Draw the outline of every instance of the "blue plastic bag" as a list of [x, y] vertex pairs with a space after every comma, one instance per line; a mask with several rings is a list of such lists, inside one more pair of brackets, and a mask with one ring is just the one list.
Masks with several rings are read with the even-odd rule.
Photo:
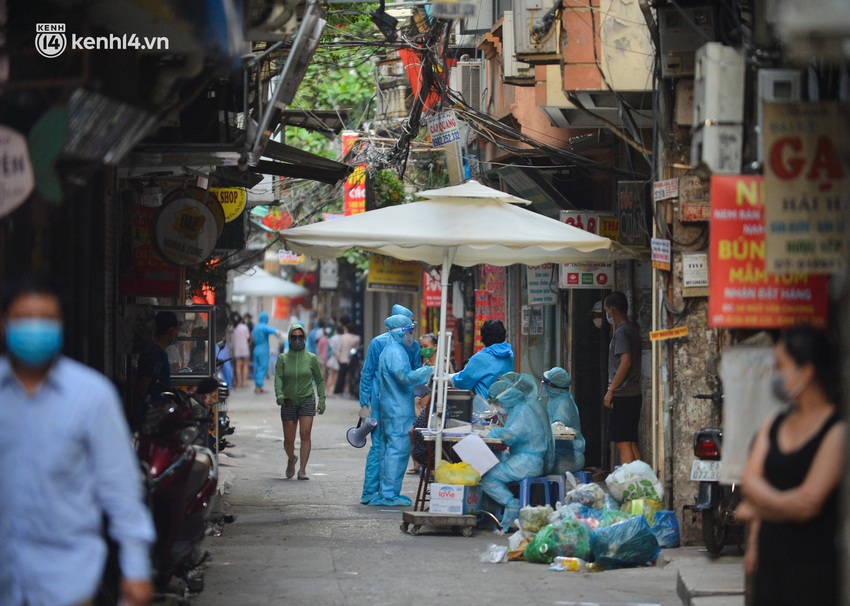
[[679, 547], [680, 541], [680, 534], [678, 522], [675, 512], [668, 510], [662, 510], [655, 513], [655, 524], [652, 529], [660, 547], [663, 548], [674, 548]]
[[643, 516], [636, 516], [628, 520], [594, 530], [591, 535], [590, 546], [596, 563], [605, 568], [618, 568], [643, 565], [656, 559], [660, 551], [657, 539]]

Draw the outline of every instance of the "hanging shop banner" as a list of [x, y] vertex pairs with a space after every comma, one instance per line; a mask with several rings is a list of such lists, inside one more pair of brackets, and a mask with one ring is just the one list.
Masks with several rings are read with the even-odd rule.
[[132, 232], [131, 252], [132, 264], [131, 269], [119, 278], [119, 288], [122, 295], [128, 297], [163, 297], [178, 298], [182, 295], [184, 269], [166, 262], [155, 252], [151, 235], [152, 224], [159, 209], [137, 205], [133, 209], [131, 226]]
[[428, 271], [423, 272], [423, 305], [427, 308], [439, 308], [441, 305], [441, 295], [442, 291], [441, 284], [441, 270], [437, 269], [431, 269]]
[[338, 287], [338, 276], [339, 268], [338, 261], [334, 260], [328, 260], [321, 263], [319, 278], [319, 289], [332, 290], [336, 290]]
[[460, 140], [460, 132], [458, 122], [454, 111], [447, 111], [432, 115], [427, 120], [428, 131], [433, 147], [442, 147], [450, 143]]
[[558, 290], [554, 278], [555, 266], [552, 264], [544, 264], [537, 266], [528, 266], [526, 269], [526, 277], [528, 305], [555, 305], [558, 301]]
[[479, 282], [489, 294], [489, 319], [506, 322], [506, 268], [489, 265], [483, 265], [479, 267]]
[[224, 211], [225, 217], [225, 222], [230, 222], [236, 219], [244, 211], [247, 201], [247, 197], [245, 188], [234, 187], [230, 188], [210, 188], [210, 191], [214, 193], [218, 198]]
[[484, 346], [480, 336], [481, 328], [486, 320], [490, 320], [490, 293], [485, 289], [477, 289], [475, 293], [474, 335], [474, 343], [473, 352], [476, 353], [481, 350]]
[[0, 170], [0, 217], [7, 215], [17, 208], [31, 193], [35, 185], [34, 174], [28, 151], [26, 140], [23, 135], [8, 126], [0, 125]]
[[278, 252], [278, 260], [279, 264], [284, 265], [290, 265], [294, 266], [299, 264], [303, 260], [303, 256], [296, 252], [290, 251], [281, 248]]
[[710, 289], [709, 300], [709, 323], [711, 327], [732, 328], [783, 328], [799, 323], [806, 323], [825, 328], [827, 315], [827, 277], [795, 273], [768, 275], [765, 265], [764, 181], [760, 176], [712, 175], [711, 180], [711, 220], [709, 274]]
[[291, 313], [291, 303], [289, 298], [285, 297], [273, 297], [273, 311], [272, 318], [279, 320], [289, 320]]
[[431, 15], [436, 18], [455, 19], [465, 19], [477, 17], [479, 2], [476, 0], [434, 0], [431, 5]]
[[[562, 289], [593, 288], [610, 288], [614, 277], [614, 264], [610, 262], [584, 262], [560, 264], [558, 288]], [[620, 232], [619, 225], [620, 221], [618, 216], [601, 214], [596, 212], [584, 211], [562, 211], [560, 215], [560, 220], [572, 226], [619, 242]]]
[[367, 290], [378, 291], [393, 291], [416, 292], [420, 289], [421, 271], [421, 264], [416, 261], [404, 261], [377, 254], [370, 257], [369, 266], [369, 273], [367, 281]]
[[657, 269], [665, 271], [671, 271], [671, 244], [670, 240], [655, 238], [651, 238], [651, 251], [652, 255], [651, 260], [651, 267]]
[[766, 205], [765, 212], [767, 271], [772, 274], [803, 273], [814, 274], [833, 273], [842, 269], [842, 259], [845, 254], [845, 214], [850, 202], [850, 145], [845, 134], [850, 128], [850, 103], [765, 103], [763, 128], [765, 144], [764, 183]]
[[638, 248], [646, 248], [648, 243], [648, 231], [646, 223], [646, 184], [642, 181], [620, 181], [617, 185], [617, 196], [620, 233], [619, 241], [622, 245]]
[[521, 334], [531, 336], [540, 336], [544, 334], [544, 319], [543, 308], [525, 305], [521, 309]]
[[208, 190], [193, 186], [173, 190], [166, 196], [153, 224], [153, 243], [157, 252], [167, 261], [176, 265], [187, 266], [200, 264], [212, 255], [224, 225], [224, 212], [217, 197]]
[[[355, 166], [353, 171], [349, 174], [343, 184], [343, 198], [344, 214], [346, 216], [365, 212], [366, 198], [366, 164], [360, 164]], [[343, 158], [348, 154], [354, 145], [358, 138], [358, 133], [353, 131], [344, 131], [342, 134], [342, 142]]]

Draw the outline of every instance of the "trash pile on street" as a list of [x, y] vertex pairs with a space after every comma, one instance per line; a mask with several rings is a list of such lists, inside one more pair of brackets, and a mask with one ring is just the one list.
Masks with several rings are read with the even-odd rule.
[[521, 508], [519, 518], [520, 530], [510, 536], [508, 548], [493, 544], [481, 557], [481, 561], [494, 563], [522, 560], [550, 565], [550, 570], [564, 571], [601, 570], [649, 565], [654, 564], [662, 547], [679, 547], [679, 524], [674, 512], [662, 509], [663, 488], [651, 468], [641, 460], [620, 467], [608, 476], [605, 482], [608, 492], [596, 483], [577, 483], [571, 473], [566, 474], [568, 489], [564, 503], [557, 503], [555, 510], [550, 505]]

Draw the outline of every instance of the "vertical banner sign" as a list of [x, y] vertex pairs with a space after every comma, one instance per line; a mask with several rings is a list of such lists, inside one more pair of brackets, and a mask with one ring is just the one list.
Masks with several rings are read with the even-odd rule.
[[645, 184], [641, 181], [619, 181], [617, 187], [618, 210], [620, 222], [620, 235], [619, 242], [624, 245], [639, 248], [647, 248], [648, 231], [646, 223]]
[[793, 273], [774, 275], [768, 274], [765, 267], [764, 183], [761, 176], [713, 175], [711, 179], [711, 219], [709, 277], [711, 287], [709, 295], [709, 326], [724, 328], [783, 328], [799, 323], [808, 323], [820, 327], [826, 327], [827, 311], [827, 277]]
[[[366, 164], [360, 164], [354, 167], [353, 172], [348, 175], [343, 185], [343, 192], [344, 214], [346, 216], [365, 212], [365, 208], [366, 194], [365, 190]], [[351, 150], [358, 137], [358, 133], [351, 131], [343, 131], [342, 138], [343, 158]]]
[[845, 253], [845, 213], [850, 201], [850, 177], [848, 173], [848, 143], [846, 134], [850, 128], [850, 103], [764, 103], [764, 134], [765, 148], [764, 183], [766, 203], [765, 214], [767, 257], [767, 272], [772, 273], [833, 273], [841, 269], [841, 260]]
[[473, 350], [475, 354], [484, 347], [480, 336], [481, 328], [484, 322], [490, 319], [490, 293], [484, 289], [475, 290], [474, 338], [474, 346]]
[[550, 263], [537, 266], [527, 266], [526, 271], [527, 295], [528, 305], [555, 305], [558, 301], [558, 292], [554, 280], [554, 266]]
[[441, 270], [436, 269], [423, 272], [423, 303], [426, 308], [439, 308], [441, 304], [441, 295], [442, 291], [441, 284]]
[[651, 238], [651, 267], [657, 269], [667, 271], [671, 271], [671, 241], [666, 239]]
[[428, 131], [433, 147], [442, 147], [450, 143], [460, 140], [460, 132], [458, 122], [454, 111], [450, 111], [452, 110], [431, 115], [427, 120]]

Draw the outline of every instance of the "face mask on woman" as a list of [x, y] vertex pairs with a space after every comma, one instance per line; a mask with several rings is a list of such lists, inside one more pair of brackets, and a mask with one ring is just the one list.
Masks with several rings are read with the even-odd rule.
[[786, 376], [780, 372], [776, 372], [772, 378], [771, 383], [772, 392], [778, 399], [785, 403], [790, 403], [805, 390], [808, 385], [807, 381], [804, 381], [789, 391], [786, 386]]
[[429, 358], [433, 355], [435, 351], [435, 347], [421, 347], [420, 351], [421, 355], [422, 358], [425, 359]]

